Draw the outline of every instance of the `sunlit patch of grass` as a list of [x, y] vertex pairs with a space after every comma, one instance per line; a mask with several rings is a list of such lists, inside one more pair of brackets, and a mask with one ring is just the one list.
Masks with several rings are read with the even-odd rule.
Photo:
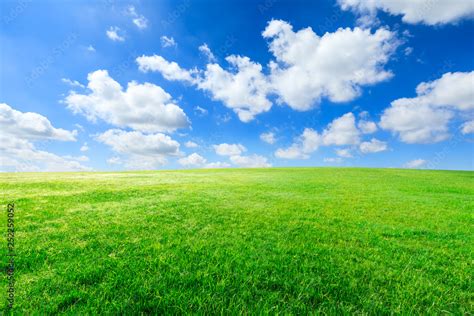
[[[391, 169], [298, 168], [294, 169], [249, 169], [100, 173], [46, 173], [0, 174], [0, 185], [4, 202], [15, 200], [16, 260], [15, 312], [22, 314], [41, 313], [185, 313], [295, 313], [322, 312], [330, 314], [448, 313], [467, 314], [474, 309], [472, 290], [474, 182], [474, 172], [397, 170]], [[1, 247], [2, 265], [6, 265], [6, 247]], [[1, 292], [6, 293], [6, 278], [3, 273]]]

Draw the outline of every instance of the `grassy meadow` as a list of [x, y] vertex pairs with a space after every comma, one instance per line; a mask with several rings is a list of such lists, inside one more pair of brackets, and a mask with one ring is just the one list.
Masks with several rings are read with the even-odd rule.
[[[6, 204], [15, 201], [16, 256], [14, 312], [18, 314], [55, 313], [80, 314], [194, 313], [205, 314], [293, 314], [322, 313], [334, 315], [349, 314], [469, 314], [473, 312], [474, 172], [382, 169], [320, 168], [277, 168], [99, 173], [2, 173], [0, 179], [3, 209], [2, 230], [6, 232]], [[1, 293], [2, 311], [6, 309], [7, 277], [2, 273]], [[6, 266], [6, 236], [1, 248], [2, 264]]]

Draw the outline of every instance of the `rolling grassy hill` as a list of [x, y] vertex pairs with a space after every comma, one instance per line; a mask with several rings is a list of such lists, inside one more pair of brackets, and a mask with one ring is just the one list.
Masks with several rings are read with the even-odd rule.
[[[445, 313], [466, 314], [473, 311], [473, 246], [474, 172], [405, 170], [389, 169], [287, 168], [281, 169], [246, 169], [99, 173], [48, 173], [0, 174], [0, 186], [4, 208], [10, 200], [15, 202], [16, 256], [14, 312], [22, 313], [151, 313], [297, 313], [320, 312], [331, 314]], [[6, 267], [6, 241], [3, 237], [1, 252], [3, 263]], [[4, 273], [0, 293], [7, 293], [7, 283]], [[6, 216], [4, 211], [2, 231], [6, 232]]]

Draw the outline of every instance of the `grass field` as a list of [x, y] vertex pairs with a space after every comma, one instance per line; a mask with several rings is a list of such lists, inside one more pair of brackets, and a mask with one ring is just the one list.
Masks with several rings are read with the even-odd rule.
[[[272, 313], [384, 314], [395, 313], [468, 314], [473, 312], [474, 172], [379, 169], [300, 168], [296, 169], [248, 169], [99, 173], [44, 173], [0, 174], [0, 186], [5, 210], [8, 201], [15, 201], [16, 257], [15, 311], [19, 313], [150, 313]], [[7, 266], [5, 237], [1, 247], [3, 266]], [[1, 293], [8, 291], [4, 273]], [[6, 214], [2, 221], [6, 232]]]

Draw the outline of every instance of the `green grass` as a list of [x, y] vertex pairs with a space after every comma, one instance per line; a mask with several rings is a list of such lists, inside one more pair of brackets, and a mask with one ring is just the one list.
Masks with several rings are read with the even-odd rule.
[[[0, 185], [4, 214], [2, 231], [6, 231], [6, 202], [14, 200], [16, 207], [16, 299], [14, 310], [17, 314], [46, 313], [153, 313], [292, 314], [310, 313], [345, 314], [468, 314], [473, 312], [474, 172], [379, 169], [299, 168], [295, 169], [254, 169], [97, 173], [46, 173], [0, 174]], [[2, 262], [5, 267], [6, 241], [3, 237], [1, 252]], [[3, 273], [0, 293], [7, 293], [6, 277]]]

